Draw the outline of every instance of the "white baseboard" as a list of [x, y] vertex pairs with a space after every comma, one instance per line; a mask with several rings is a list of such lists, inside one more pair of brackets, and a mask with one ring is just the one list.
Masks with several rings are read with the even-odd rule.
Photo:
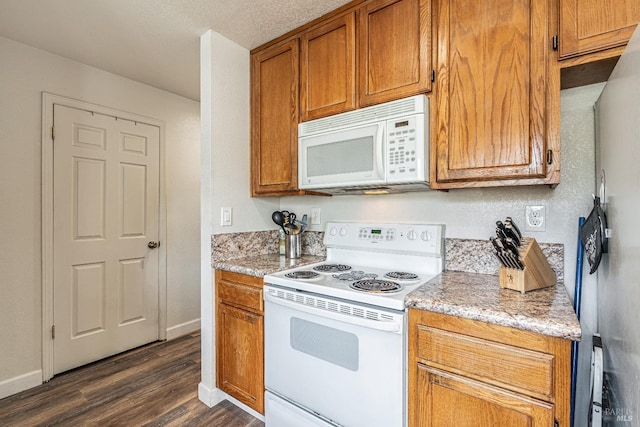
[[[0, 399], [4, 398], [28, 389], [43, 384], [43, 374], [41, 369], [23, 374], [19, 376], [0, 381]], [[200, 329], [200, 318], [167, 328], [167, 340], [169, 340], [191, 333]], [[212, 406], [225, 399], [222, 395]], [[204, 399], [203, 402], [207, 403]]]
[[212, 407], [224, 400], [227, 395], [217, 388], [212, 389], [207, 386], [201, 382], [198, 386], [198, 396], [199, 400], [206, 404], [208, 407]]
[[167, 328], [167, 340], [169, 340], [191, 333], [200, 329], [201, 325], [200, 318], [194, 320], [177, 325]]
[[37, 386], [42, 384], [42, 370], [37, 370], [12, 378], [0, 382], [0, 399], [7, 397], [20, 392]]
[[209, 407], [212, 407], [224, 400], [227, 400], [247, 413], [264, 422], [264, 416], [236, 399], [217, 388], [212, 390], [201, 382], [198, 386], [198, 398]]

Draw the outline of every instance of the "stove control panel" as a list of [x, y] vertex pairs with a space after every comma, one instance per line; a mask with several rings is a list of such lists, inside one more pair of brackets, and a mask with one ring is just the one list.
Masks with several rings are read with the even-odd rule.
[[326, 227], [324, 239], [324, 246], [405, 253], [414, 253], [435, 256], [443, 256], [445, 226], [440, 224], [381, 224], [338, 222], [329, 222]]
[[359, 239], [370, 240], [384, 240], [391, 241], [395, 239], [395, 228], [381, 228], [359, 227], [358, 237]]

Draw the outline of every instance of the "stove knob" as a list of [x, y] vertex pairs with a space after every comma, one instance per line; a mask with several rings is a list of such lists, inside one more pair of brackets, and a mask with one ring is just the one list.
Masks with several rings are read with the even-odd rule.
[[332, 237], [333, 236], [337, 235], [337, 229], [334, 227], [332, 227], [331, 229], [330, 227], [329, 233]]
[[412, 230], [408, 232], [407, 237], [410, 240], [416, 240], [418, 236], [416, 232], [413, 230]]
[[423, 231], [421, 234], [421, 239], [424, 241], [430, 241], [432, 238], [432, 234], [427, 231]]
[[347, 235], [347, 230], [344, 226], [343, 228], [341, 228], [339, 233], [341, 237], [342, 235], [343, 237]]

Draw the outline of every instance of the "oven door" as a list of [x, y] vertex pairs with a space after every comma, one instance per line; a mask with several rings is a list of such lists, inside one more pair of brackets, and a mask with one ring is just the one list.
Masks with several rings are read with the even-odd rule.
[[389, 311], [302, 292], [287, 290], [272, 286], [265, 286], [265, 384], [267, 389], [326, 419], [343, 426], [400, 427], [405, 426], [405, 382], [404, 367], [405, 349], [404, 330], [405, 316], [403, 312]]

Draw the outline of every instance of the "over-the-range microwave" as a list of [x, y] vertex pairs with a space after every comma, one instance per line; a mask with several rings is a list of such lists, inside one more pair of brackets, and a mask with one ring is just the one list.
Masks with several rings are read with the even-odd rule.
[[429, 100], [424, 94], [410, 97], [298, 124], [298, 168], [300, 188], [332, 194], [373, 194], [425, 190], [429, 189]]

